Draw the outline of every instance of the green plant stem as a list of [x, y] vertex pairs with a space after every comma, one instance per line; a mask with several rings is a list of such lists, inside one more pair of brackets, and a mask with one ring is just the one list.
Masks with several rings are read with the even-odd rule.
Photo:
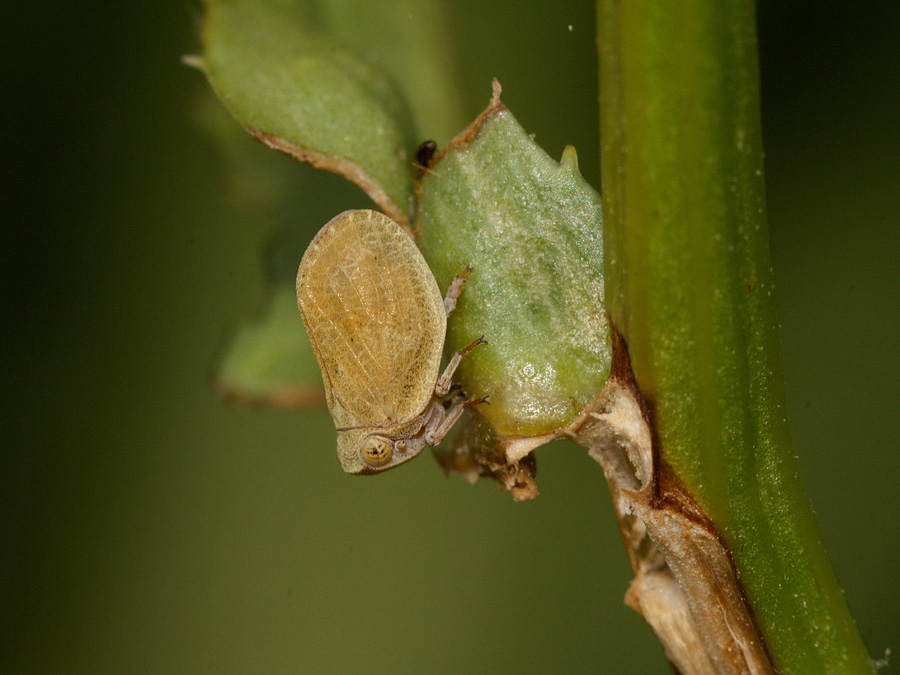
[[830, 566], [800, 480], [787, 425], [765, 210], [754, 2], [747, 0], [660, 0], [656, 2], [597, 0], [600, 59], [601, 161], [605, 232], [607, 306], [612, 323], [627, 343], [634, 376], [651, 417], [655, 456], [672, 470], [712, 522], [726, 545], [774, 666], [781, 673], [871, 673], [873, 668]]

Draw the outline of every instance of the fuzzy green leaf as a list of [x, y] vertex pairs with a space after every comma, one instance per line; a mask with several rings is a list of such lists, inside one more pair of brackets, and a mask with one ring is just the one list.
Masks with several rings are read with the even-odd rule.
[[561, 164], [551, 159], [531, 138], [496, 97], [490, 108], [435, 161], [421, 183], [420, 245], [442, 289], [467, 265], [473, 266], [456, 310], [449, 321], [446, 354], [459, 349], [484, 333], [489, 343], [472, 351], [461, 363], [458, 378], [469, 396], [490, 395], [490, 404], [478, 408], [500, 437], [538, 436], [552, 432], [570, 421], [604, 385], [610, 362], [607, 322], [603, 307], [601, 208], [599, 196], [580, 176], [574, 148], [566, 148]]
[[316, 0], [313, 4], [320, 26], [343, 44], [350, 45], [370, 63], [387, 74], [402, 92], [412, 114], [419, 141], [434, 139], [440, 146], [449, 142], [469, 121], [462, 102], [458, 72], [459, 60], [455, 51], [448, 8], [444, 0], [381, 0], [377, 2], [360, 2], [356, 0]]
[[402, 223], [408, 219], [412, 189], [409, 163], [418, 140], [410, 112], [401, 91], [384, 70], [370, 63], [352, 44], [339, 40], [316, 26], [315, 7], [292, 0], [208, 0], [203, 29], [204, 51], [202, 65], [214, 89], [233, 115], [258, 139], [314, 166], [338, 172], [360, 185], [384, 211]]

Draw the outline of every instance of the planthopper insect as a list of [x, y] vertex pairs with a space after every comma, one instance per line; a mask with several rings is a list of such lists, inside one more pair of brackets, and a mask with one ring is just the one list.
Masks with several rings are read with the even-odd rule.
[[443, 373], [439, 372], [448, 315], [454, 308], [469, 268], [454, 279], [443, 299], [432, 272], [410, 236], [395, 221], [376, 211], [357, 210], [341, 213], [324, 226], [310, 244], [299, 267], [296, 286], [299, 309], [323, 376], [327, 403], [337, 429], [337, 454], [345, 472], [364, 475], [392, 468], [416, 456], [427, 445], [437, 445], [468, 406], [486, 402], [487, 398], [460, 403], [446, 411], [441, 399], [450, 392], [452, 375], [464, 354], [485, 341], [483, 336], [453, 355]]

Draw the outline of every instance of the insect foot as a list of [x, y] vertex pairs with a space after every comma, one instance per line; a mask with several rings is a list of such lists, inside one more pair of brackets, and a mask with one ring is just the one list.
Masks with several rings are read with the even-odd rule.
[[485, 341], [483, 336], [453, 355], [446, 369], [440, 374], [440, 363], [446, 335], [447, 316], [455, 306], [470, 266], [451, 283], [445, 300], [431, 271], [411, 237], [393, 220], [375, 211], [358, 210], [341, 213], [324, 226], [310, 244], [299, 267], [296, 286], [298, 305], [323, 377], [327, 404], [337, 430], [337, 455], [345, 472], [366, 475], [395, 467], [419, 454], [424, 446], [439, 443], [467, 407], [486, 402], [486, 398], [459, 404], [446, 412], [440, 400], [450, 391], [452, 376], [464, 354]]

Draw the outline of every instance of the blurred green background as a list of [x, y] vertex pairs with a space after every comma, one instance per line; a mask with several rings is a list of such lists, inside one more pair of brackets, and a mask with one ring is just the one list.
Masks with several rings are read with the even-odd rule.
[[[372, 480], [345, 476], [334, 456], [334, 431], [328, 414], [230, 409], [210, 388], [213, 361], [227, 331], [259, 306], [264, 290], [263, 255], [271, 223], [248, 222], [221, 181], [220, 158], [193, 118], [207, 85], [178, 58], [196, 51], [197, 7], [187, 2], [75, 3], [35, 0], [1, 7], [3, 214], [2, 631], [0, 662], [9, 673], [192, 672], [665, 673], [669, 669], [649, 628], [622, 601], [630, 575], [600, 468], [574, 446], [559, 444], [538, 450], [540, 499], [519, 505], [490, 485], [445, 478], [428, 457]], [[764, 121], [771, 230], [791, 424], [801, 471], [839, 578], [872, 655], [900, 649], [900, 242], [900, 10], [890, 4], [767, 2], [760, 5]], [[473, 117], [488, 101], [492, 76], [501, 79], [506, 104], [552, 156], [575, 143], [586, 179], [599, 186], [593, 6], [589, 2], [487, 5], [471, 1], [452, 4], [467, 108]], [[298, 218], [314, 229], [343, 209], [368, 206], [362, 194], [298, 165], [311, 186], [298, 199]]]

